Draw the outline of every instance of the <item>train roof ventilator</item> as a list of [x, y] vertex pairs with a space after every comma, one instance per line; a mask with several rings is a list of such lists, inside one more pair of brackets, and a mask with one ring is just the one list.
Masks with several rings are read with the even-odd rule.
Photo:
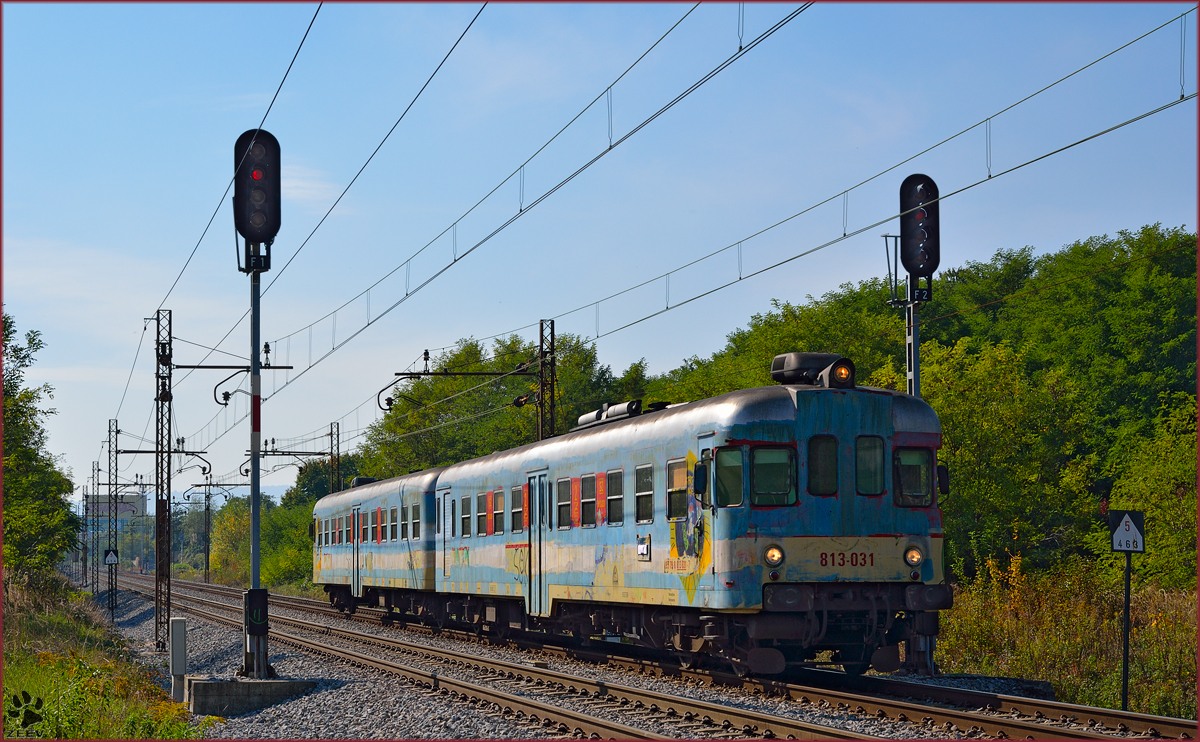
[[778, 383], [817, 386], [846, 389], [855, 387], [855, 367], [852, 361], [837, 354], [794, 352], [775, 356], [771, 365], [771, 378]]

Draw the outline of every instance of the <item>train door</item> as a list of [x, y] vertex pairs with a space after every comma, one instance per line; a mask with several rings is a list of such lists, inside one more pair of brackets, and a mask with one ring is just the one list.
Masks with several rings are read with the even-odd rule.
[[548, 488], [548, 472], [529, 474], [527, 481], [530, 493], [530, 528], [529, 532], [530, 546], [529, 558], [530, 564], [529, 615], [543, 615], [548, 608], [544, 563], [548, 526], [546, 519]]
[[361, 597], [360, 552], [361, 548], [360, 537], [360, 505], [355, 505], [352, 509], [351, 521], [352, 529], [351, 547], [352, 551], [351, 566], [351, 592], [354, 597]]
[[[697, 496], [698, 502], [689, 503], [689, 512], [698, 512], [699, 528], [701, 539], [698, 545], [700, 556], [701, 569], [709, 574], [701, 576], [701, 589], [711, 589], [713, 583], [703, 577], [715, 575], [716, 551], [719, 541], [715, 536], [714, 530], [716, 526], [717, 518], [715, 508], [708, 507], [714, 500], [713, 486], [714, 478], [714, 433], [706, 433], [697, 437], [698, 463], [705, 466], [706, 472], [704, 486], [704, 494]], [[693, 491], [700, 489], [694, 480]]]
[[448, 552], [448, 545], [455, 520], [452, 511], [452, 498], [449, 489], [438, 492], [437, 497], [440, 502], [439, 512], [441, 520], [437, 527], [439, 552], [438, 558], [441, 565], [441, 573], [443, 578], [449, 577], [450, 571], [450, 560]]

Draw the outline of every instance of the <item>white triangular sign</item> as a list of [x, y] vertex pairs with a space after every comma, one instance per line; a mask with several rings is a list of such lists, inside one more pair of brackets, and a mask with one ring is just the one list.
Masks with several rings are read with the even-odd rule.
[[1126, 513], [1113, 535], [1112, 547], [1114, 551], [1137, 552], [1144, 552], [1145, 548], [1143, 535], [1139, 531], [1130, 516]]

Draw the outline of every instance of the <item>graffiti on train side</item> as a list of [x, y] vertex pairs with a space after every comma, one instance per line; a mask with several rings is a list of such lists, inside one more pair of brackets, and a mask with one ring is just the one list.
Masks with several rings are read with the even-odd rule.
[[521, 575], [528, 574], [529, 568], [529, 543], [522, 543], [520, 544], [507, 544], [505, 549], [506, 565], [506, 572]]
[[622, 547], [618, 545], [602, 545], [596, 547], [595, 560], [595, 585], [599, 586], [624, 587], [625, 568]]

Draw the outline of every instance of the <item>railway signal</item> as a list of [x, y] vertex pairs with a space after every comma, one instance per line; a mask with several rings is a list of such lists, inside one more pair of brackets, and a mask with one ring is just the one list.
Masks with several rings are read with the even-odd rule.
[[[274, 136], [262, 129], [251, 129], [239, 136], [235, 144], [234, 161], [235, 167], [233, 203], [235, 226], [247, 243], [245, 272], [269, 270], [269, 248], [281, 226], [280, 207], [281, 200], [280, 177], [280, 144]], [[260, 255], [251, 254], [250, 244], [266, 244], [268, 249]]]
[[940, 245], [938, 188], [932, 178], [922, 174], [909, 175], [902, 183], [900, 190], [900, 261], [911, 276], [930, 278], [940, 263]]

